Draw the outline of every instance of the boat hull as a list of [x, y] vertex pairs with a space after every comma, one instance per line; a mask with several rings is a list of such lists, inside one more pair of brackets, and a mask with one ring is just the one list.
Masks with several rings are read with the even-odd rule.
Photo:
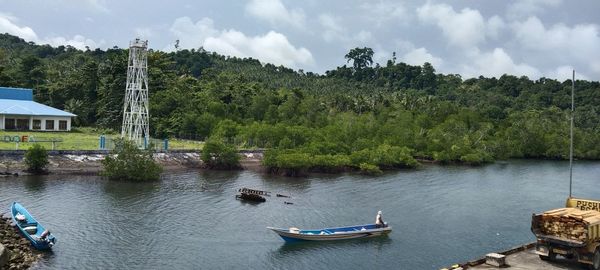
[[[35, 248], [41, 250], [46, 250], [51, 248], [55, 244], [56, 240], [54, 236], [48, 232], [45, 232], [49, 234], [45, 237], [42, 236], [46, 230], [20, 203], [14, 202], [11, 207], [11, 215], [13, 221], [24, 236], [24, 237], [28, 239]], [[16, 215], [20, 214], [24, 216], [25, 220], [17, 220]]]
[[308, 241], [328, 241], [345, 240], [363, 238], [375, 237], [387, 235], [391, 232], [392, 228], [388, 226], [383, 228], [378, 228], [373, 224], [363, 225], [346, 227], [328, 228], [317, 230], [299, 230], [297, 231], [279, 228], [267, 227], [279, 235], [284, 240], [287, 242]]

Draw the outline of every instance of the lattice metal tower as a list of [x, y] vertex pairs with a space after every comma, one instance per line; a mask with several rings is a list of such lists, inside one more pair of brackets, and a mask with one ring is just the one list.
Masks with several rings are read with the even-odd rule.
[[134, 142], [141, 147], [146, 147], [149, 139], [149, 116], [148, 93], [147, 58], [147, 40], [143, 41], [138, 38], [130, 43], [127, 77], [126, 92], [124, 100], [124, 110], [121, 136]]

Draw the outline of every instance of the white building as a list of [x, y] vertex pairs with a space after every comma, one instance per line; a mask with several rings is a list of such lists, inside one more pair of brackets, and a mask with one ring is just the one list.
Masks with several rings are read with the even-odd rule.
[[44, 131], [70, 131], [72, 118], [77, 115], [64, 111], [33, 101], [33, 93], [32, 89], [11, 88], [7, 87], [0, 87], [0, 130], [21, 130]]

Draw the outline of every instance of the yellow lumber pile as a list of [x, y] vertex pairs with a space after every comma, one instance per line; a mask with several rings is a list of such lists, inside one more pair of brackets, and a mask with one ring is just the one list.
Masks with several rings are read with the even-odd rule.
[[588, 231], [589, 225], [600, 223], [600, 212], [596, 211], [586, 211], [575, 208], [558, 208], [560, 209], [551, 210], [543, 213], [541, 217], [540, 228], [543, 234], [559, 237], [565, 239], [585, 242], [588, 238]]

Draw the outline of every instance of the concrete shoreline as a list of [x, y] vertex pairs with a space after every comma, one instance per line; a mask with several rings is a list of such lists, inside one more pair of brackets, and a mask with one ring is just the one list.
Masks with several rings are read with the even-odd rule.
[[[107, 150], [53, 150], [48, 152], [48, 159], [49, 161], [48, 170], [50, 174], [98, 175], [102, 169], [101, 160], [111, 152]], [[202, 164], [199, 151], [189, 150], [172, 150], [168, 151], [159, 151], [154, 153], [154, 159], [163, 166], [165, 171], [173, 171], [194, 168], [201, 168]], [[0, 171], [23, 174], [24, 167], [23, 160], [26, 150], [0, 150]], [[263, 154], [263, 150], [243, 150], [238, 152], [242, 155], [241, 165], [243, 169], [258, 171], [262, 171], [261, 161]]]
[[[560, 257], [552, 261], [542, 261], [535, 252], [535, 242], [520, 246], [496, 253], [506, 255], [506, 259], [507, 267], [502, 267], [502, 269], [529, 270], [537, 270], [541, 269], [548, 270], [562, 270], [569, 269], [573, 270], [588, 269], [585, 265]], [[500, 269], [499, 267], [486, 264], [486, 259], [483, 257], [463, 263], [456, 264], [450, 267], [442, 268], [448, 270], [483, 269], [487, 270], [496, 269]]]

